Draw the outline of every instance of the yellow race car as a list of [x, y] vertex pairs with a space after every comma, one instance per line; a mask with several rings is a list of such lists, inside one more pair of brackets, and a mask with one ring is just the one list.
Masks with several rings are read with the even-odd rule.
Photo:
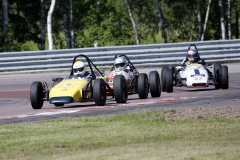
[[[77, 102], [95, 101], [95, 105], [101, 106], [105, 105], [106, 101], [106, 92], [112, 92], [112, 90], [108, 84], [108, 77], [104, 75], [104, 71], [99, 71], [97, 67], [93, 63], [87, 56], [81, 54], [75, 57], [74, 57], [71, 71], [70, 75], [63, 78], [53, 78], [54, 84], [53, 82], [53, 87], [50, 91], [46, 82], [34, 81], [31, 86], [30, 93], [30, 98], [31, 104], [33, 109], [41, 109], [44, 101], [49, 101], [50, 104], [54, 104], [56, 106], [62, 106], [66, 104]], [[89, 66], [89, 70], [85, 70], [86, 67], [84, 66], [83, 62], [76, 60], [80, 57], [81, 58], [85, 58]], [[83, 65], [82, 69], [78, 68], [74, 68], [76, 64], [76, 66]], [[84, 70], [84, 75], [80, 75]]]

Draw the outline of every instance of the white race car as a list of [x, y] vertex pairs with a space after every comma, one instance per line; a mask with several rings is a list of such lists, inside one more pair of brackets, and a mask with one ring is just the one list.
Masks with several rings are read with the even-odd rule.
[[186, 86], [186, 87], [190, 88], [209, 87], [209, 85], [214, 85], [216, 89], [222, 88], [223, 89], [228, 89], [228, 68], [227, 66], [223, 66], [220, 64], [215, 64], [213, 69], [213, 73], [208, 69], [213, 67], [210, 64], [206, 67], [200, 64], [191, 64], [191, 65], [183, 67], [182, 66], [178, 66], [169, 68], [168, 67], [164, 67], [163, 66], [161, 75], [162, 79], [162, 91], [165, 92], [169, 92], [167, 93], [173, 92], [173, 86], [178, 87]]

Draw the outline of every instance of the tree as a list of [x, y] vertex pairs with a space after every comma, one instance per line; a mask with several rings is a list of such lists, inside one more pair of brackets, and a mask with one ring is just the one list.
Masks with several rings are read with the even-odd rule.
[[206, 30], [208, 20], [211, 3], [211, 0], [209, 0], [207, 9], [205, 19], [204, 26], [201, 38], [201, 41], [205, 40], [204, 39], [204, 37]]
[[64, 31], [66, 39], [67, 47], [69, 50], [70, 46], [69, 31], [68, 23], [67, 8], [66, 4], [66, 0], [62, 0], [63, 14], [64, 27]]
[[225, 22], [223, 7], [223, 0], [219, 0], [219, 4], [220, 14], [220, 19], [221, 27], [222, 35], [222, 39], [225, 40], [226, 38], [225, 31], [225, 27], [224, 20]]
[[202, 0], [198, 0], [197, 7], [197, 13], [198, 27], [199, 31], [198, 29], [199, 40], [201, 40], [202, 30], [202, 24], [201, 20], [202, 22], [201, 13], [201, 4]]
[[132, 24], [136, 37], [136, 42], [138, 46], [140, 44], [140, 40], [138, 32], [136, 23], [132, 13], [130, 5], [128, 0], [125, 0], [126, 5], [128, 9], [130, 19], [131, 19]]
[[45, 50], [45, 33], [46, 35], [45, 30], [45, 1], [43, 0], [41, 0], [41, 48], [39, 49], [44, 50]]
[[158, 4], [159, 15], [160, 21], [160, 30], [162, 34], [162, 38], [164, 43], [167, 43], [167, 39], [165, 27], [165, 21], [163, 13], [161, 4], [161, 0], [157, 0]]
[[230, 0], [227, 0], [227, 22], [228, 26], [227, 24], [228, 28], [228, 37], [230, 40], [232, 36], [231, 33], [231, 4]]
[[48, 32], [48, 38], [49, 46], [49, 50], [53, 50], [53, 46], [52, 33], [52, 16], [55, 6], [56, 1], [54, 0], [52, 0], [51, 3], [51, 5], [49, 11], [48, 10], [47, 24], [48, 28], [47, 26]]
[[69, 0], [70, 15], [70, 27], [71, 41], [71, 48], [75, 48], [75, 39], [74, 34], [73, 19], [73, 7], [72, 0]]
[[238, 40], [239, 36], [239, 11], [236, 11], [236, 37]]
[[3, 11], [3, 43], [6, 45], [7, 51], [10, 51], [9, 39], [8, 34], [8, 0], [4, 0], [2, 1]]

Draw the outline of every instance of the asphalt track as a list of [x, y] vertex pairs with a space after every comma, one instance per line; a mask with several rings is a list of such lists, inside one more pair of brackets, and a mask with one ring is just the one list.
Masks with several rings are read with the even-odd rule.
[[[45, 101], [42, 110], [36, 110], [32, 109], [29, 99], [29, 94], [30, 86], [33, 81], [46, 81], [51, 89], [52, 83], [51, 79], [55, 77], [64, 77], [70, 73], [56, 73], [34, 74], [8, 75], [0, 75], [0, 124], [25, 123], [31, 123], [45, 120], [49, 120], [63, 118], [85, 117], [102, 116], [108, 116], [116, 114], [126, 114], [144, 110], [162, 109], [166, 110], [187, 108], [192, 107], [215, 107], [236, 106], [240, 106], [240, 88], [239, 84], [240, 74], [240, 64], [226, 64], [229, 68], [229, 90], [224, 90], [220, 89], [216, 90], [213, 85], [207, 88], [191, 89], [184, 87], [174, 87], [173, 93], [169, 93], [163, 92], [159, 98], [152, 98], [149, 93], [148, 99], [140, 100], [137, 95], [130, 95], [127, 104], [118, 104], [109, 97], [108, 98], [105, 106], [95, 106], [94, 102], [68, 104], [63, 107], [56, 107]], [[157, 70], [160, 74], [161, 69], [156, 68], [154, 69], [141, 69], [138, 71], [148, 73], [152, 70]]]

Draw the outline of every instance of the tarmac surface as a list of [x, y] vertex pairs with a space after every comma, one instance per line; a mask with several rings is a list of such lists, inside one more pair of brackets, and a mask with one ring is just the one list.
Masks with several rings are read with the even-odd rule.
[[[173, 93], [162, 92], [161, 97], [153, 99], [149, 93], [148, 99], [140, 100], [137, 95], [130, 95], [127, 104], [118, 104], [109, 97], [108, 98], [105, 106], [100, 107], [96, 106], [94, 102], [68, 104], [63, 107], [57, 107], [45, 101], [42, 110], [36, 110], [32, 109], [29, 99], [30, 95], [30, 86], [33, 81], [46, 81], [51, 89], [52, 83], [52, 78], [57, 77], [64, 77], [70, 73], [61, 73], [28, 74], [12, 75], [0, 75], [0, 124], [23, 123], [30, 123], [45, 120], [65, 118], [100, 116], [108, 116], [116, 114], [127, 114], [143, 110], [164, 109], [164, 110], [179, 109], [198, 107], [214, 107], [239, 106], [240, 100], [240, 88], [239, 84], [240, 74], [240, 64], [225, 64], [228, 66], [229, 74], [229, 89], [225, 90], [220, 89], [216, 90], [213, 85], [207, 88], [191, 89], [184, 87], [174, 87]], [[144, 69], [139, 69], [140, 74], [144, 72], [148, 74], [151, 70], [156, 70], [161, 74], [161, 68], [146, 68]]]

